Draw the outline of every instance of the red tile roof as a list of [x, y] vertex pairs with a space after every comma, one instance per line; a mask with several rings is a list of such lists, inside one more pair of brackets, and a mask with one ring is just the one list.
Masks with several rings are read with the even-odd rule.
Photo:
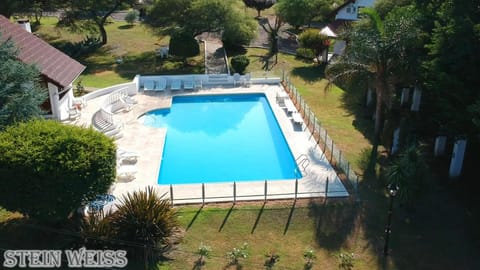
[[5, 17], [0, 14], [0, 40], [3, 41], [10, 38], [15, 45], [19, 50], [18, 58], [23, 62], [29, 64], [36, 64], [40, 70], [41, 74], [45, 76], [56, 84], [63, 88], [69, 85], [82, 73], [85, 68], [83, 65], [78, 62], [31, 33], [23, 29], [20, 25], [13, 23]]

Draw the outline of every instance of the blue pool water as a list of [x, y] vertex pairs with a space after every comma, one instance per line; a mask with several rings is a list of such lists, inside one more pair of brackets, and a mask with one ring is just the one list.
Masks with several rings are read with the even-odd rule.
[[173, 98], [171, 109], [162, 109], [149, 112], [141, 117], [145, 126], [167, 128], [167, 133], [158, 180], [158, 184], [181, 184], [261, 180], [292, 179], [302, 177], [290, 150], [267, 100], [263, 94], [236, 95], [178, 96]]

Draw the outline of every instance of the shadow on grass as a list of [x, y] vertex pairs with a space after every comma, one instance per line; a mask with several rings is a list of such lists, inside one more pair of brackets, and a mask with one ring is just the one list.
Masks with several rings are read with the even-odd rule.
[[198, 217], [201, 212], [203, 209], [204, 205], [201, 205], [201, 206], [195, 214], [194, 216], [186, 228], [186, 231], [188, 231]]
[[373, 115], [375, 111], [375, 105], [366, 106], [365, 102], [366, 98], [366, 92], [364, 87], [360, 85], [338, 85], [345, 91], [341, 97], [341, 105], [349, 115], [353, 115], [355, 119], [352, 121], [352, 125], [360, 132], [361, 132], [368, 141], [373, 145], [374, 139], [374, 124]]
[[289, 227], [290, 226], [293, 215], [295, 209], [296, 203], [296, 202], [295, 200], [291, 207], [287, 221], [283, 234], [283, 236], [284, 234], [285, 236], [288, 231]]
[[218, 231], [221, 232], [225, 225], [233, 210], [235, 205], [232, 205], [227, 213], [227, 214], [224, 219]]
[[260, 220], [262, 214], [265, 208], [266, 203], [265, 201], [262, 205], [262, 206], [259, 211], [258, 215], [256, 219], [253, 228], [252, 226], [251, 234], [253, 234], [254, 233], [257, 226]]
[[315, 221], [315, 236], [319, 245], [330, 251], [336, 251], [345, 246], [350, 235], [355, 232], [355, 223], [358, 213], [356, 205], [352, 202], [343, 200], [334, 202], [333, 200], [327, 203], [311, 200], [309, 204], [309, 214]]
[[121, 30], [126, 30], [131, 29], [135, 26], [132, 24], [125, 24], [127, 25], [123, 25], [116, 27]]
[[297, 76], [301, 78], [308, 83], [314, 83], [319, 81], [323, 79], [323, 77], [325, 66], [323, 65], [310, 65], [312, 66], [301, 67], [297, 67], [292, 69], [291, 73], [293, 76]]

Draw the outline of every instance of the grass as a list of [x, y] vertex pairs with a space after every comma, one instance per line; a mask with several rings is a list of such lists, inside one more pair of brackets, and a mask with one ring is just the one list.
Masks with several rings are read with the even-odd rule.
[[[352, 252], [359, 252], [349, 249], [353, 246], [349, 243], [345, 243], [343, 237], [332, 237], [340, 232], [350, 241], [355, 241], [351, 217], [352, 205], [346, 204], [324, 205], [320, 202], [306, 201], [302, 205], [294, 206], [292, 202], [275, 203], [262, 206], [245, 205], [231, 208], [227, 207], [209, 206], [202, 208], [189, 206], [180, 208], [180, 221], [187, 232], [180, 246], [180, 251], [176, 252], [175, 257], [180, 258], [165, 264], [171, 269], [191, 269], [197, 258], [194, 254], [200, 243], [208, 244], [212, 249], [212, 257], [208, 259], [205, 269], [224, 269], [228, 261], [225, 254], [235, 247], [239, 247], [244, 243], [248, 243], [250, 256], [242, 264], [245, 269], [263, 269], [266, 254], [272, 252], [280, 255], [280, 260], [275, 266], [281, 269], [302, 269], [305, 262], [303, 258], [304, 251], [308, 249], [314, 249], [317, 257], [315, 269], [337, 269], [335, 254], [342, 250], [348, 250]], [[326, 220], [336, 220], [331, 222]]]
[[[169, 41], [169, 37], [155, 34], [153, 30], [138, 24], [131, 26], [124, 22], [113, 21], [106, 26], [106, 30], [108, 34], [108, 43], [99, 50], [78, 60], [83, 64], [87, 66], [87, 68], [78, 79], [82, 81], [82, 85], [89, 89], [96, 89], [130, 81], [138, 74], [176, 74], [180, 72], [195, 73], [203, 73], [203, 52], [198, 56], [187, 59], [187, 65], [183, 66], [183, 60], [178, 58], [161, 59], [156, 56], [155, 50], [163, 46], [168, 46]], [[60, 29], [55, 27], [57, 18], [47, 17], [42, 19], [42, 24], [39, 28], [36, 33], [44, 39], [54, 45], [58, 45], [68, 41], [75, 42], [81, 41], [85, 36], [82, 34], [77, 34], [69, 32], [65, 29]], [[117, 62], [118, 58], [122, 58], [122, 63]], [[204, 46], [200, 46], [202, 51]]]

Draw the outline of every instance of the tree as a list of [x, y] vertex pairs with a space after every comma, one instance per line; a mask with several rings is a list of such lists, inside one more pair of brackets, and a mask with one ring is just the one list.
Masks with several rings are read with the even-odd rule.
[[[432, 33], [426, 47], [428, 51], [428, 58], [424, 61], [426, 97], [429, 101], [427, 106], [428, 122], [433, 121], [437, 133], [441, 126], [456, 134], [477, 136], [479, 130], [472, 124], [471, 119], [475, 119], [476, 103], [480, 98], [480, 92], [477, 87], [480, 83], [480, 65], [480, 56], [478, 52], [480, 48], [480, 13], [477, 0], [466, 0], [461, 2], [449, 0], [441, 2], [433, 14], [436, 16], [433, 28], [424, 30]], [[428, 18], [432, 16], [430, 9], [424, 9], [422, 15]]]
[[59, 22], [59, 26], [65, 26], [74, 31], [95, 31], [100, 33], [102, 44], [103, 45], [107, 44], [107, 33], [105, 29], [105, 25], [110, 15], [124, 5], [132, 5], [137, 1], [133, 0], [91, 0], [87, 1], [79, 0], [69, 0], [67, 3], [67, 8], [65, 13]]
[[199, 54], [199, 46], [197, 40], [189, 33], [182, 30], [176, 32], [171, 35], [169, 46], [169, 53], [172, 55], [181, 56], [186, 62], [186, 58], [189, 57], [195, 56]]
[[318, 29], [308, 29], [300, 34], [299, 37], [299, 42], [301, 46], [301, 47], [313, 50], [318, 61], [319, 63], [320, 61], [319, 56], [324, 50], [328, 48], [329, 44], [329, 41], [328, 36], [319, 33]]
[[364, 8], [363, 11], [366, 17], [353, 25], [353, 27], [344, 32], [341, 38], [348, 42], [344, 52], [339, 58], [328, 65], [325, 72], [327, 77], [331, 83], [348, 83], [358, 79], [374, 86], [376, 95], [376, 100], [374, 140], [374, 146], [378, 145], [383, 123], [384, 110], [390, 108], [394, 87], [398, 83], [411, 83], [415, 81], [415, 75], [414, 68], [418, 66], [412, 54], [412, 47], [416, 47], [418, 38], [415, 21], [415, 12], [411, 7], [394, 10], [382, 21], [373, 9]]
[[325, 21], [327, 16], [333, 9], [333, 0], [279, 0], [277, 3], [275, 8], [277, 15], [281, 17], [283, 21], [288, 23], [298, 29], [302, 26], [307, 24], [309, 25], [315, 18], [321, 21]]
[[260, 17], [261, 15], [261, 11], [267, 9], [271, 7], [275, 4], [276, 0], [243, 0], [244, 3], [247, 7], [252, 8], [257, 10], [257, 17]]
[[226, 18], [226, 22], [223, 26], [222, 37], [222, 42], [226, 48], [232, 48], [249, 45], [252, 40], [256, 37], [257, 33], [257, 29], [258, 25], [256, 21], [251, 19], [247, 15], [240, 12], [230, 12]]
[[138, 11], [134, 10], [130, 10], [125, 17], [125, 21], [130, 25], [133, 25], [137, 19], [138, 17]]
[[12, 42], [8, 40], [4, 42], [0, 42], [0, 130], [16, 122], [26, 121], [31, 118], [39, 117], [42, 113], [40, 105], [45, 102], [48, 93], [46, 89], [41, 88], [39, 82], [40, 74], [38, 70], [35, 66], [26, 64], [17, 59], [17, 52]]
[[247, 45], [255, 36], [256, 29], [257, 25], [253, 18], [248, 18], [240, 8], [241, 3], [237, 0], [183, 0], [179, 1], [167, 0], [157, 0], [147, 11], [146, 24], [155, 27], [167, 28], [167, 32], [177, 32], [180, 27], [183, 32], [190, 33], [194, 37], [205, 32], [211, 32], [222, 33], [222, 39], [230, 44]]
[[275, 55], [275, 63], [277, 63], [277, 57], [279, 49], [278, 46], [278, 41], [280, 28], [282, 27], [283, 23], [282, 19], [277, 16], [276, 15], [275, 20], [273, 26], [268, 19], [264, 19], [263, 22], [260, 22], [261, 27], [269, 34], [270, 48], [269, 53], [270, 57], [274, 55]]
[[241, 74], [243, 74], [246, 68], [249, 64], [250, 62], [247, 56], [243, 55], [238, 55], [233, 57], [232, 57], [230, 62], [231, 64], [231, 66], [234, 72]]
[[93, 198], [97, 195], [107, 192], [115, 177], [116, 155], [114, 142], [109, 138], [96, 131], [75, 126], [66, 125], [50, 120], [35, 120], [10, 126], [0, 133], [0, 175], [3, 175], [0, 179], [0, 205], [11, 211], [18, 211], [38, 220], [50, 222], [63, 221], [84, 202]]

